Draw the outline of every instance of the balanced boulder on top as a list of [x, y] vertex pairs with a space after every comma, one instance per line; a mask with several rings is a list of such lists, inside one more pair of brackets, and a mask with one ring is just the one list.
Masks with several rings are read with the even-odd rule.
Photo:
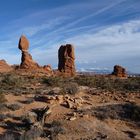
[[29, 42], [26, 37], [22, 35], [20, 38], [18, 48], [22, 51], [22, 55], [20, 67], [22, 69], [34, 69], [39, 68], [39, 65], [35, 62], [33, 61], [32, 57], [28, 52], [29, 46]]

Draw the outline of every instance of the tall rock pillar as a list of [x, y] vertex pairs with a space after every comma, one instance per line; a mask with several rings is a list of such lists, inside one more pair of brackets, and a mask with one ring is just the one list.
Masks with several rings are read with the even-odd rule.
[[65, 44], [67, 45], [63, 45], [59, 48], [58, 53], [58, 61], [59, 59], [58, 66], [58, 70], [63, 73], [67, 76], [74, 76], [76, 72], [75, 67], [75, 60], [74, 47], [70, 44]]

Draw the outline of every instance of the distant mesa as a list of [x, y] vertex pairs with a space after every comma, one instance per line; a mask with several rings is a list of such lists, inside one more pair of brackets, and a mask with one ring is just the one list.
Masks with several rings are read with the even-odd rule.
[[76, 74], [75, 65], [75, 57], [74, 48], [71, 44], [68, 44], [60, 46], [59, 50], [58, 51], [58, 68], [59, 72], [60, 72], [67, 76], [74, 76]]
[[115, 65], [114, 68], [113, 73], [112, 71], [112, 75], [114, 75], [118, 77], [127, 77], [126, 69], [119, 65]]
[[20, 38], [18, 47], [22, 52], [21, 62], [20, 67], [22, 69], [34, 69], [39, 68], [39, 65], [34, 61], [33, 60], [31, 54], [28, 53], [29, 46], [29, 42], [27, 38], [26, 37], [22, 35]]
[[7, 64], [8, 63], [4, 60], [0, 60], [0, 73], [7, 72], [8, 72], [12, 70], [13, 70], [11, 66]]

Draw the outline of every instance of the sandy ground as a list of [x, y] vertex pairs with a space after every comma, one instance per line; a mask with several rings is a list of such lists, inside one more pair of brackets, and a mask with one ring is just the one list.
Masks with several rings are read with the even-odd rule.
[[[31, 98], [34, 99], [35, 95], [33, 95], [33, 94], [16, 96], [12, 94], [8, 94], [6, 95], [7, 103], [5, 104], [17, 104], [21, 106], [20, 109], [14, 111], [10, 110], [4, 110], [0, 113], [3, 114], [11, 114], [17, 117], [20, 117], [33, 109], [38, 108], [42, 108], [48, 106], [50, 107], [52, 111], [45, 121], [45, 124], [48, 124], [55, 120], [61, 122], [63, 128], [64, 128], [65, 132], [57, 135], [57, 139], [62, 140], [98, 140], [102, 139], [115, 140], [140, 140], [140, 121], [136, 122], [127, 120], [119, 119], [113, 119], [109, 117], [105, 119], [100, 119], [95, 115], [90, 112], [90, 109], [94, 107], [103, 107], [101, 106], [107, 107], [110, 105], [117, 105], [134, 102], [136, 105], [140, 106], [140, 100], [139, 93], [128, 94], [114, 93], [104, 93], [98, 92], [94, 93], [93, 90], [91, 93], [83, 91], [82, 91], [75, 95], [69, 97], [72, 98], [81, 98], [83, 99], [83, 103], [76, 109], [72, 109], [67, 107], [62, 99], [62, 101], [51, 100], [50, 102], [40, 101], [33, 100], [32, 102], [28, 104], [23, 102]], [[21, 134], [24, 132], [21, 130], [15, 130], [11, 126], [7, 127], [3, 127], [2, 123], [9, 125], [8, 120], [12, 124], [17, 123], [21, 123], [21, 120], [17, 120], [13, 118], [7, 118], [5, 119], [0, 121], [1, 125], [0, 126], [0, 135], [2, 136], [7, 133], [17, 133]], [[74, 114], [74, 119], [70, 120], [71, 115], [68, 114]], [[45, 97], [44, 98], [48, 96], [46, 93], [45, 95], [41, 95]], [[49, 139], [49, 135], [48, 138], [38, 138], [41, 139]], [[81, 112], [78, 110], [84, 110], [84, 112], [85, 113]], [[2, 139], [1, 136], [0, 139]]]

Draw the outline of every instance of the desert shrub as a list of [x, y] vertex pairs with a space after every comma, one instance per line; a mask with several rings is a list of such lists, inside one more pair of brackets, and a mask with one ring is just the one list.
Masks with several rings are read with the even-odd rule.
[[115, 78], [113, 79], [109, 77], [101, 76], [79, 76], [74, 79], [76, 83], [77, 83], [82, 86], [87, 86], [96, 88], [109, 91], [114, 91], [114, 90], [118, 91], [135, 92], [140, 92], [140, 77], [129, 78], [125, 79]]
[[46, 77], [48, 78], [43, 78], [43, 83], [47, 85], [47, 86], [54, 87], [60, 87], [64, 85], [65, 84], [67, 84], [71, 82], [74, 82], [74, 79], [73, 78], [65, 77], [66, 78], [62, 77]]
[[60, 77], [49, 77], [47, 78], [43, 78], [43, 83], [44, 83], [48, 86], [52, 86], [50, 87], [54, 86], [52, 87], [59, 86], [61, 78], [60, 80]]
[[2, 121], [7, 118], [5, 114], [0, 114], [0, 121]]
[[7, 109], [7, 105], [4, 103], [0, 103], [0, 112], [8, 110]]
[[4, 95], [5, 94], [0, 93], [0, 103], [3, 103], [7, 101]]
[[140, 119], [140, 106], [134, 105], [133, 104], [131, 116], [132, 120], [137, 121], [139, 121]]
[[103, 78], [96, 78], [95, 81], [95, 87], [97, 87], [98, 89], [98, 87], [102, 89], [106, 89], [110, 91], [112, 91], [114, 88], [114, 84], [113, 80], [109, 79], [105, 77], [101, 77]]
[[93, 107], [89, 110], [90, 114], [91, 112], [93, 116], [94, 114], [97, 118], [102, 120], [110, 118], [113, 119], [118, 119], [127, 121], [128, 120], [135, 122], [139, 122], [140, 118], [140, 106], [139, 106], [135, 104], [125, 103], [127, 104], [120, 104], [112, 105], [114, 104], [110, 105], [97, 107]]
[[131, 91], [140, 91], [140, 77], [137, 77], [133, 78], [129, 78], [126, 80], [125, 81], [123, 84], [123, 88], [126, 90]]
[[55, 119], [53, 122], [52, 120], [51, 127], [58, 127], [62, 126], [62, 122], [61, 122], [57, 120], [57, 122]]
[[78, 93], [79, 87], [78, 89], [78, 84], [76, 83], [71, 83], [73, 82], [65, 84], [62, 86], [62, 92], [63, 94], [67, 94], [76, 95], [74, 94]]
[[65, 129], [62, 127], [62, 123], [60, 121], [56, 121], [54, 120], [51, 124], [51, 130], [50, 128], [51, 135], [51, 139], [55, 139], [56, 138], [58, 134], [64, 134], [65, 133]]
[[40, 129], [36, 127], [34, 128], [33, 128], [27, 131], [21, 135], [20, 140], [36, 140], [42, 135], [43, 131]]
[[20, 101], [20, 103], [26, 104], [30, 104], [34, 102], [34, 98], [29, 98], [23, 101]]
[[11, 105], [7, 105], [7, 108], [13, 111], [18, 110], [22, 107], [18, 104], [9, 104]]
[[17, 138], [12, 134], [6, 133], [4, 136], [0, 137], [1, 140], [15, 140]]
[[21, 87], [24, 81], [25, 80], [21, 77], [17, 76], [13, 74], [6, 74], [8, 75], [4, 75], [2, 78], [1, 83], [0, 81], [0, 86], [4, 89], [11, 89], [19, 87]]
[[86, 76], [78, 76], [80, 77], [75, 77], [75, 79], [74, 79], [78, 84], [82, 86], [86, 86], [93, 87], [95, 84], [95, 78], [94, 77]]

